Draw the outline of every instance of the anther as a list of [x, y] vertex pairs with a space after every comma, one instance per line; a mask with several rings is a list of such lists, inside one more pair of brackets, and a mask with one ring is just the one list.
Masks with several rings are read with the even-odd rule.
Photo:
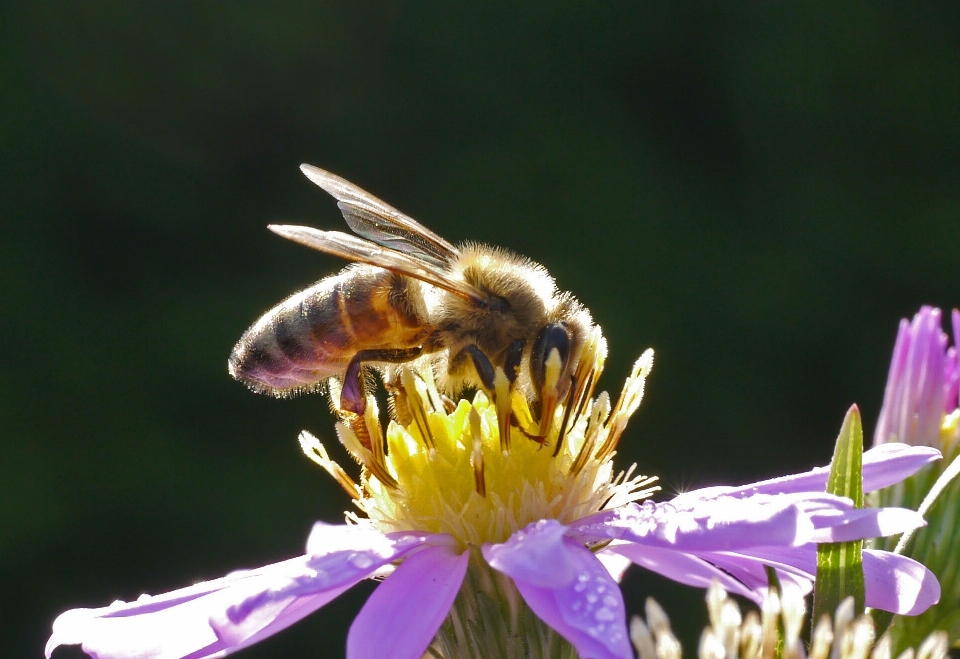
[[330, 458], [326, 449], [317, 437], [306, 431], [302, 431], [298, 438], [302, 450], [306, 457], [327, 471], [347, 493], [352, 498], [358, 500], [362, 498], [362, 489], [346, 472], [339, 464]]
[[484, 462], [482, 450], [482, 438], [481, 419], [479, 414], [474, 407], [470, 407], [469, 417], [472, 439], [472, 448], [470, 462], [474, 473], [475, 487], [476, 491], [480, 496], [485, 497], [486, 493]]
[[509, 381], [501, 368], [497, 367], [494, 382], [494, 402], [497, 415], [500, 438], [500, 442], [501, 450], [509, 453], [511, 440], [512, 400]]
[[[428, 415], [424, 403], [424, 393], [421, 389], [422, 382], [417, 380], [410, 368], [404, 368], [401, 375], [403, 386], [408, 393], [407, 397], [408, 407], [415, 424], [419, 430], [423, 441], [427, 448], [432, 450], [437, 447], [430, 430]], [[410, 395], [413, 391], [418, 395]]]

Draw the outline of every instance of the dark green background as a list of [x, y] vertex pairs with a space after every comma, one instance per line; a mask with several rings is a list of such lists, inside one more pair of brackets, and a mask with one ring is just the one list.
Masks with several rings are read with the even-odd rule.
[[[845, 409], [857, 401], [872, 432], [898, 320], [924, 303], [957, 306], [960, 233], [960, 16], [956, 5], [662, 3], [285, 3], [5, 2], [0, 19], [0, 419], [0, 642], [3, 656], [38, 657], [54, 616], [65, 608], [127, 599], [297, 554], [314, 519], [337, 521], [349, 502], [324, 474], [300, 456], [295, 438], [302, 427], [332, 441], [332, 422], [319, 396], [283, 402], [254, 395], [228, 377], [225, 358], [242, 331], [272, 303], [343, 265], [267, 233], [267, 222], [290, 221], [342, 229], [335, 203], [298, 173], [301, 161], [331, 169], [391, 202], [453, 241], [475, 239], [507, 246], [540, 261], [590, 308], [610, 339], [611, 358], [604, 387], [618, 390], [633, 360], [649, 345], [658, 352], [647, 398], [625, 438], [619, 459], [661, 476], [667, 492], [699, 485], [742, 481], [826, 463]], [[347, 624], [370, 589], [365, 586], [243, 657], [341, 657]], [[660, 596], [691, 648], [703, 619], [700, 591], [665, 584], [638, 570], [626, 580], [628, 608], [638, 613], [647, 594]]]

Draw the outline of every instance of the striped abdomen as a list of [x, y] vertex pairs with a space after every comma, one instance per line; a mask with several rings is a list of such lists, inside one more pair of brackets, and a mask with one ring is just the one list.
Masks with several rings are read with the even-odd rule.
[[419, 282], [379, 268], [354, 265], [288, 298], [266, 313], [243, 335], [233, 350], [229, 362], [229, 373], [257, 391], [282, 396], [315, 389], [329, 377], [343, 374], [351, 357], [360, 350], [405, 348], [419, 346], [432, 330], [426, 319]]

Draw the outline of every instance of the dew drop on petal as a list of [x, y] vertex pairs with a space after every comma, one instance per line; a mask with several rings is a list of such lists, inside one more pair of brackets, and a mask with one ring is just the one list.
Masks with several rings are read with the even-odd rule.
[[609, 622], [615, 619], [615, 615], [610, 609], [604, 606], [597, 609], [594, 614], [594, 618], [598, 621], [605, 622]]
[[374, 561], [369, 555], [362, 553], [354, 553], [348, 559], [349, 563], [354, 567], [358, 569], [365, 569], [370, 567]]

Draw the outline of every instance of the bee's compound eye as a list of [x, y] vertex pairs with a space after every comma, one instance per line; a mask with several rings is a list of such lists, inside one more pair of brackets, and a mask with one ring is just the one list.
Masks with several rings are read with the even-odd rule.
[[536, 390], [541, 391], [545, 382], [547, 362], [554, 349], [558, 351], [562, 366], [567, 364], [570, 354], [570, 335], [564, 326], [558, 323], [552, 323], [547, 325], [540, 331], [533, 344], [531, 354], [531, 374]]

